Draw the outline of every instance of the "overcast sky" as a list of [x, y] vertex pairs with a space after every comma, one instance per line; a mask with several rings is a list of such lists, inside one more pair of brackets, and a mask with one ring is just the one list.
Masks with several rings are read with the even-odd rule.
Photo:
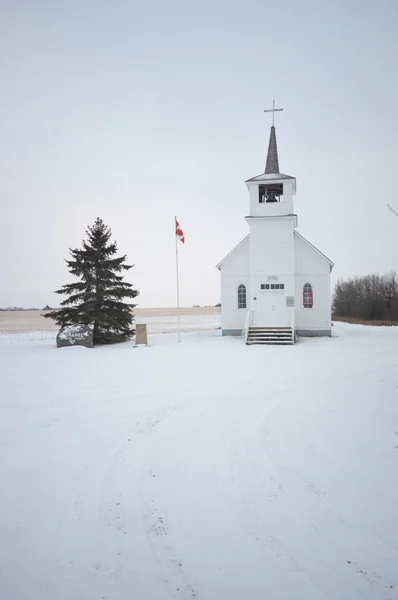
[[297, 177], [295, 208], [299, 218], [299, 231], [336, 263], [332, 278], [398, 269], [398, 219], [385, 208], [388, 202], [398, 208], [397, 178], [398, 146], [398, 2], [394, 0], [271, 0], [204, 0], [195, 3], [188, 0], [0, 0], [0, 188], [1, 212], [0, 261], [0, 306], [17, 305], [41, 307], [61, 301], [53, 292], [69, 280], [64, 261], [70, 247], [79, 246], [87, 227], [99, 215], [111, 228], [120, 250], [135, 265], [128, 277], [140, 291], [139, 303], [142, 308], [175, 305], [175, 258], [174, 215], [178, 217], [187, 239], [180, 247], [181, 305], [214, 304], [221, 298], [217, 264], [247, 233], [248, 194], [244, 180], [263, 172], [271, 118], [262, 111], [275, 101], [285, 110], [275, 116], [281, 172]]

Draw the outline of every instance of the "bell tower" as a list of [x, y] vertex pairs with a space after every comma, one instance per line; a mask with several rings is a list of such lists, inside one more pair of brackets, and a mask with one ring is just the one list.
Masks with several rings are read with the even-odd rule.
[[[296, 192], [296, 181], [294, 177], [280, 173], [278, 153], [274, 120], [275, 112], [284, 110], [275, 108], [275, 100], [272, 108], [263, 112], [272, 112], [272, 123], [269, 140], [268, 149], [264, 173], [247, 180], [246, 184], [249, 190], [249, 198], [250, 206], [249, 217], [267, 217], [289, 215], [293, 216], [293, 196]], [[297, 226], [297, 216], [295, 216], [295, 226]]]
[[296, 192], [296, 178], [280, 172], [274, 117], [275, 113], [284, 109], [275, 109], [275, 101], [272, 109], [264, 112], [272, 112], [272, 123], [264, 172], [246, 181], [249, 192], [249, 213], [246, 219], [250, 228], [250, 283], [251, 297], [250, 308], [254, 316], [254, 325], [268, 325], [273, 323], [279, 326], [286, 325], [290, 326], [292, 313], [291, 300], [294, 295], [294, 229], [298, 224], [293, 205], [293, 197]]

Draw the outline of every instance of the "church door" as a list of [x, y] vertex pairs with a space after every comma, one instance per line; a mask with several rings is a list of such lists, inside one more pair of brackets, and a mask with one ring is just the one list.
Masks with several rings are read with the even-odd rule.
[[258, 311], [255, 317], [255, 326], [272, 327], [287, 327], [291, 325], [290, 320], [290, 312], [286, 306], [286, 295], [284, 290], [261, 290], [259, 294], [259, 302]]

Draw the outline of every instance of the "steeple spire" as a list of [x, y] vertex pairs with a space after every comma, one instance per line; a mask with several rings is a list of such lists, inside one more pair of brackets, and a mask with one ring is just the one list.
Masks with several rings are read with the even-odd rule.
[[279, 174], [279, 166], [277, 146], [275, 128], [273, 124], [271, 128], [268, 149], [266, 164], [264, 174]]
[[287, 180], [293, 180], [292, 194], [296, 193], [295, 182], [295, 178], [279, 172], [279, 166], [278, 153], [274, 121], [275, 113], [284, 110], [281, 108], [275, 108], [275, 101], [273, 101], [273, 108], [263, 111], [268, 113], [272, 113], [272, 125], [270, 130], [270, 134], [265, 169], [262, 174], [247, 180], [246, 183], [249, 186], [251, 182], [255, 182], [259, 183], [259, 203], [280, 202], [279, 198], [284, 195], [284, 185], [287, 190]]
[[265, 170], [264, 174], [279, 174], [279, 165], [277, 148], [276, 137], [274, 122], [275, 112], [283, 111], [283, 109], [279, 109], [275, 108], [275, 100], [273, 100], [273, 108], [264, 110], [264, 112], [272, 112], [272, 123], [269, 142], [267, 158]]

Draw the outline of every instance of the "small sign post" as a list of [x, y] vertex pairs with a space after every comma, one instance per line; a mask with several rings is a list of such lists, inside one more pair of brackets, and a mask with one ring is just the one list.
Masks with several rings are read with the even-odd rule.
[[137, 323], [136, 328], [135, 347], [142, 345], [148, 346], [147, 333], [147, 325], [145, 324], [138, 324]]

